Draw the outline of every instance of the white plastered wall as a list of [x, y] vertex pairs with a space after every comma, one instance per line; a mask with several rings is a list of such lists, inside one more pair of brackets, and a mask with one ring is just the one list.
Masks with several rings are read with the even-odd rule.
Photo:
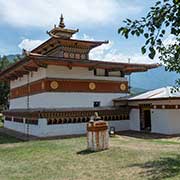
[[[46, 69], [44, 68], [39, 68], [37, 72], [31, 72], [29, 75], [29, 82], [33, 82], [41, 79], [46, 77]], [[19, 78], [16, 80], [10, 82], [10, 85], [11, 89], [14, 88], [25, 85], [26, 83], [27, 85], [28, 80], [27, 75], [22, 76], [24, 77]]]
[[152, 132], [158, 133], [169, 134], [180, 134], [180, 110], [178, 109], [154, 109], [152, 110], [151, 111], [151, 116]]
[[[170, 134], [180, 134], [180, 110], [178, 109], [151, 109], [151, 132], [155, 133]], [[130, 114], [130, 129], [139, 131], [140, 129], [140, 113], [139, 109], [131, 109]], [[140, 104], [146, 104], [159, 105], [168, 104], [175, 105], [180, 104], [180, 100], [174, 100], [170, 99], [172, 100], [166, 100], [152, 101], [148, 100], [144, 102], [130, 102], [130, 105], [137, 106]]]
[[[29, 100], [30, 102], [30, 108], [44, 107], [48, 108], [52, 108], [57, 107], [55, 108], [68, 107], [93, 107], [93, 102], [96, 101], [101, 101], [101, 106], [111, 106], [112, 104], [112, 99], [124, 96], [128, 95], [127, 94], [115, 93], [54, 93], [50, 92], [52, 93], [43, 93], [30, 96]], [[94, 76], [94, 75], [93, 71], [89, 71], [88, 68], [77, 67], [73, 67], [71, 70], [67, 67], [63, 66], [59, 66], [49, 65], [48, 68], [39, 68], [37, 72], [30, 73], [29, 78], [29, 82], [31, 82], [39, 80], [45, 78], [49, 78], [80, 79], [84, 79], [114, 81], [124, 81], [128, 80], [126, 78], [116, 77], [102, 77]], [[19, 108], [26, 108], [27, 106], [27, 97], [18, 97], [20, 98], [11, 99], [10, 102], [10, 109]], [[11, 82], [11, 88], [14, 88], [27, 84], [27, 75], [24, 75], [23, 77]]]
[[140, 129], [140, 113], [139, 109], [131, 109], [130, 114], [130, 129], [132, 130], [139, 131]]
[[[119, 77], [107, 76], [109, 77], [101, 76], [94, 76], [94, 75], [93, 71], [89, 71], [88, 68], [78, 67], [74, 67], [71, 69], [67, 68], [69, 67], [62, 66], [58, 66], [50, 65], [46, 68], [39, 68], [37, 72], [31, 72], [29, 76], [29, 82], [33, 82], [44, 78], [53, 78], [72, 79], [92, 79], [97, 80], [122, 81], [127, 81], [127, 78]], [[10, 86], [11, 88], [15, 88], [27, 84], [27, 75], [25, 75], [22, 77], [17, 79], [10, 82]]]
[[[112, 106], [112, 99], [122, 97], [126, 94], [118, 93], [55, 93], [51, 92], [49, 93], [44, 93], [33, 95], [29, 97], [29, 107], [32, 108], [61, 108], [84, 107], [93, 107], [94, 104], [92, 103], [95, 101], [99, 101], [101, 102], [100, 106]], [[10, 109], [21, 108], [26, 108], [27, 106], [27, 97], [22, 97], [18, 98], [12, 99], [10, 101]]]
[[22, 123], [11, 121], [6, 121], [5, 119], [4, 123], [4, 127], [18, 132], [31, 135], [38, 136], [39, 133], [41, 133], [41, 126], [40, 124], [36, 125], [30, 124], [28, 125], [24, 123]]
[[[78, 67], [72, 67], [72, 69], [67, 68], [69, 67], [62, 66], [58, 66], [50, 65], [46, 70], [47, 77], [54, 78], [59, 78], [76, 79], [87, 79], [102, 80], [119, 81], [127, 81], [127, 78], [118, 77], [114, 77], [108, 76], [109, 77], [101, 76], [94, 76], [94, 72], [93, 71], [89, 71], [88, 68]], [[105, 71], [103, 70], [102, 70], [103, 72]]]

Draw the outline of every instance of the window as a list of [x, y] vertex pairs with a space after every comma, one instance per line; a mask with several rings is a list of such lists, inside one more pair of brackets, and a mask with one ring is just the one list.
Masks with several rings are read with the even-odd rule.
[[97, 70], [95, 68], [94, 70], [94, 74], [96, 77], [97, 73]]
[[109, 73], [107, 69], [105, 69], [105, 76], [109, 76]]
[[94, 107], [100, 107], [100, 101], [95, 101], [94, 103]]

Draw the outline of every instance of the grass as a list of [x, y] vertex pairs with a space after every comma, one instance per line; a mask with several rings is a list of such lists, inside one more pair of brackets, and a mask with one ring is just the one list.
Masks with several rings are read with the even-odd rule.
[[4, 136], [0, 135], [0, 180], [94, 180], [92, 179], [101, 180], [130, 180], [128, 179], [135, 180], [141, 179], [146, 180], [163, 179], [172, 179], [170, 180], [180, 179], [180, 141], [174, 138], [166, 139], [147, 139], [129, 136], [127, 135], [116, 136], [110, 139], [110, 149], [105, 151], [97, 152], [92, 153], [92, 152], [86, 150], [86, 138], [84, 137], [59, 140], [44, 140], [38, 141], [22, 142], [8, 136]]

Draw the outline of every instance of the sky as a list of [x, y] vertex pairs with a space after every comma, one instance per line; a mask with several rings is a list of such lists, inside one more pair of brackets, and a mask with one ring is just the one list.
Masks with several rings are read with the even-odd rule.
[[[123, 25], [123, 20], [127, 18], [134, 19], [139, 19], [147, 13], [150, 7], [154, 5], [156, 1], [154, 0], [76, 0], [27, 0], [29, 1], [21, 0], [0, 0], [0, 55], [21, 54], [23, 48], [27, 50], [31, 50], [49, 38], [46, 32], [52, 29], [54, 25], [59, 23], [59, 17], [63, 12], [66, 28], [79, 29], [79, 32], [72, 38], [90, 40], [109, 40], [109, 44], [100, 46], [91, 51], [90, 56], [91, 59], [123, 62], [128, 62], [128, 58], [130, 58], [131, 62], [140, 63], [155, 63], [159, 61], [158, 58], [152, 61], [146, 56], [141, 55], [141, 46], [143, 45], [144, 39], [143, 38], [131, 37], [128, 40], [121, 36], [117, 32], [118, 28]], [[172, 40], [169, 36], [165, 41]]]

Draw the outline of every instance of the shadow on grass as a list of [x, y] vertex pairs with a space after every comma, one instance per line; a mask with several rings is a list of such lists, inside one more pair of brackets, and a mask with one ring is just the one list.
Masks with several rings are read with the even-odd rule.
[[156, 139], [166, 139], [174, 137], [180, 137], [180, 135], [174, 136], [167, 135], [154, 133], [149, 132], [145, 132], [131, 131], [121, 131], [123, 132], [119, 132], [116, 134], [130, 137], [136, 138], [153, 140]]
[[180, 155], [174, 155], [170, 157], [164, 157], [154, 161], [150, 161], [145, 163], [146, 164], [134, 164], [128, 167], [138, 167], [144, 169], [142, 170], [144, 171], [139, 174], [143, 177], [147, 176], [149, 180], [155, 180], [153, 179], [159, 180], [167, 178], [172, 178], [176, 176], [180, 175]]
[[86, 149], [78, 152], [77, 153], [77, 154], [82, 155], [86, 155], [90, 154], [97, 153], [97, 152]]
[[22, 142], [22, 141], [14, 137], [12, 137], [8, 135], [2, 134], [0, 132], [0, 144], [4, 144], [15, 143]]

